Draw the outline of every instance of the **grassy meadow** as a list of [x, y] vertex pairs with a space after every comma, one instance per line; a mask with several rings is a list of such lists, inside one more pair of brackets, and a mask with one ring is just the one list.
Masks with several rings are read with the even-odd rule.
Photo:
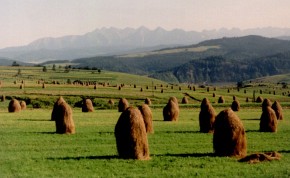
[[[214, 92], [214, 86], [210, 86], [209, 90], [195, 86], [195, 91], [186, 85], [173, 85], [145, 77], [104, 71], [99, 74], [92, 71], [75, 70], [67, 73], [62, 70], [43, 72], [41, 67], [21, 67], [21, 75], [16, 75], [19, 68], [7, 67], [0, 67], [1, 82], [0, 95], [6, 95], [6, 100], [0, 103], [0, 177], [179, 177], [290, 177], [290, 171], [290, 118], [288, 90], [276, 84], [253, 84], [249, 87], [238, 90], [233, 86], [217, 86]], [[276, 151], [282, 154], [281, 160], [252, 164], [238, 162], [236, 158], [226, 157], [216, 157], [213, 153], [212, 134], [200, 133], [198, 119], [200, 100], [206, 97], [212, 102], [217, 113], [231, 105], [234, 95], [241, 102], [241, 109], [237, 114], [242, 121], [246, 130], [248, 146], [248, 154], [259, 152]], [[147, 161], [126, 160], [118, 158], [114, 134], [114, 128], [120, 114], [117, 110], [116, 103], [120, 97], [126, 97], [132, 106], [136, 106], [144, 102], [145, 97], [150, 97], [152, 104], [154, 134], [148, 134], [150, 154], [151, 159]], [[284, 120], [278, 122], [278, 133], [259, 133], [259, 119], [261, 115], [261, 104], [252, 102], [254, 90], [256, 96], [261, 96], [272, 101], [277, 100], [283, 105]], [[73, 116], [76, 128], [76, 134], [70, 135], [55, 134], [55, 123], [50, 120], [53, 102], [61, 95], [73, 107]], [[180, 114], [178, 122], [163, 122], [162, 109], [170, 96], [176, 96], [180, 102], [185, 92], [196, 99], [189, 98], [189, 104], [180, 104]], [[8, 113], [7, 108], [11, 97], [30, 101], [27, 109], [17, 113]], [[96, 110], [92, 113], [82, 113], [81, 108], [76, 105], [86, 97], [93, 98]], [[98, 81], [97, 90], [93, 85], [67, 84], [67, 80]], [[217, 104], [218, 96], [224, 96], [225, 104]], [[115, 106], [108, 106], [107, 102], [110, 98], [115, 100]], [[23, 79], [25, 85], [23, 89], [18, 88]], [[46, 88], [42, 88], [42, 82], [46, 84]], [[35, 107], [36, 100], [40, 107]], [[57, 80], [59, 84], [52, 83]], [[121, 84], [125, 85], [119, 90]], [[103, 87], [103, 82], [108, 84]], [[246, 102], [247, 96], [250, 101]]]

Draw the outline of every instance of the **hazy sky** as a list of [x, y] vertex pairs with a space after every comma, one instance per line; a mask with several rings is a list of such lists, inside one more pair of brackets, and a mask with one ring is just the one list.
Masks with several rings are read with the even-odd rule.
[[243, 29], [261, 27], [285, 27], [290, 28], [290, 0], [0, 0], [0, 21], [1, 25], [0, 30], [0, 48], [9, 46], [24, 45], [29, 43], [34, 40], [44, 37], [57, 37], [67, 35], [80, 35], [92, 31], [97, 28], [108, 27], [114, 27], [121, 28], [130, 27], [137, 28], [143, 25], [151, 29], [154, 29], [159, 26], [169, 30], [176, 28], [187, 30], [201, 31], [207, 29], [231, 28], [235, 27]]

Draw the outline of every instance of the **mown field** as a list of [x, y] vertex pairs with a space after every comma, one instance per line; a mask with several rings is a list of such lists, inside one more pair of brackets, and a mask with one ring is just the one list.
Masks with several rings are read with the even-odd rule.
[[[6, 100], [0, 104], [0, 177], [179, 177], [191, 177], [195, 176], [202, 177], [290, 177], [290, 120], [288, 89], [276, 84], [253, 84], [249, 87], [238, 90], [234, 86], [215, 86], [210, 86], [209, 90], [195, 86], [196, 90], [188, 88], [188, 84], [180, 85], [173, 85], [144, 77], [104, 71], [100, 74], [89, 71], [73, 71], [66, 73], [62, 71], [54, 71], [42, 72], [42, 68], [21, 68], [22, 76], [14, 76], [17, 72], [17, 68], [0, 68], [2, 84], [0, 90], [0, 95], [6, 95]], [[236, 158], [224, 157], [216, 157], [213, 153], [212, 134], [199, 133], [198, 119], [200, 100], [205, 97], [209, 98], [217, 113], [230, 106], [234, 95], [241, 103], [241, 109], [237, 114], [242, 121], [246, 130], [248, 145], [248, 154], [269, 151], [277, 151], [282, 154], [281, 160], [252, 164], [238, 162]], [[120, 115], [116, 106], [108, 107], [107, 100], [113, 98], [117, 104], [119, 97], [126, 97], [134, 107], [142, 103], [146, 97], [150, 97], [153, 103], [151, 107], [153, 115], [154, 134], [148, 135], [150, 154], [151, 159], [147, 161], [126, 160], [118, 158], [114, 134], [114, 127]], [[258, 132], [261, 113], [261, 104], [252, 102], [254, 90], [255, 97], [260, 96], [273, 100], [279, 100], [283, 107], [284, 120], [278, 122], [278, 133], [262, 133]], [[73, 106], [73, 116], [76, 127], [76, 134], [72, 135], [55, 134], [55, 123], [50, 120], [53, 102], [60, 95]], [[189, 99], [189, 104], [180, 104], [180, 116], [178, 122], [163, 122], [162, 109], [170, 96], [176, 96], [180, 101], [185, 92], [196, 99]], [[31, 103], [26, 110], [16, 113], [8, 113], [9, 98], [29, 99]], [[75, 105], [85, 97], [94, 98], [96, 112], [90, 113], [82, 113], [81, 108]], [[105, 86], [98, 84], [96, 90], [93, 86], [66, 84], [68, 78], [72, 81], [81, 79], [109, 83]], [[223, 95], [226, 103], [222, 104], [216, 103], [219, 96]], [[42, 88], [38, 82], [41, 78], [46, 84], [46, 88]], [[38, 109], [32, 105], [35, 100], [40, 103]], [[26, 86], [21, 90], [19, 86], [23, 79]], [[51, 84], [56, 80], [61, 84]], [[125, 85], [119, 90], [118, 88], [121, 84]], [[251, 101], [246, 102], [247, 96]], [[214, 92], [217, 97], [212, 97]]]

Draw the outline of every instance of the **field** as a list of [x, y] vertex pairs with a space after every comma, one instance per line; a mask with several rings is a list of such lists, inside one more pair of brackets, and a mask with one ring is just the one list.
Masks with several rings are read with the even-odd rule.
[[[276, 84], [253, 84], [249, 87], [238, 90], [233, 86], [219, 86], [214, 90], [214, 86], [210, 86], [209, 90], [196, 86], [195, 92], [186, 85], [173, 85], [143, 77], [104, 71], [99, 75], [91, 71], [51, 72], [43, 73], [40, 68], [21, 68], [22, 76], [14, 76], [18, 70], [14, 68], [1, 68], [2, 84], [0, 90], [0, 95], [6, 95], [6, 100], [0, 103], [0, 177], [179, 177], [290, 177], [290, 122], [289, 99], [287, 90]], [[234, 95], [241, 103], [241, 111], [237, 112], [245, 127], [248, 145], [248, 154], [259, 152], [276, 151], [282, 154], [281, 160], [252, 164], [238, 162], [236, 158], [224, 157], [216, 157], [213, 153], [212, 139], [214, 135], [200, 133], [198, 119], [200, 100], [206, 96], [210, 99], [217, 113], [230, 106]], [[126, 97], [134, 107], [142, 103], [146, 97], [150, 97], [153, 103], [151, 107], [153, 115], [154, 134], [148, 135], [151, 160], [146, 161], [126, 160], [118, 158], [114, 134], [114, 127], [120, 115], [116, 107], [108, 107], [106, 101], [112, 97], [116, 103], [120, 97]], [[255, 91], [255, 97], [259, 96], [282, 102], [285, 119], [278, 123], [278, 133], [262, 133], [258, 132], [261, 113], [261, 104], [251, 102]], [[55, 123], [50, 120], [52, 105], [56, 98], [61, 95], [73, 106], [73, 116], [76, 127], [76, 134], [72, 135], [55, 134]], [[162, 109], [170, 96], [176, 96], [180, 101], [185, 92], [196, 99], [189, 99], [189, 104], [180, 104], [180, 116], [178, 122], [163, 122]], [[29, 99], [28, 108], [18, 113], [8, 113], [7, 108], [10, 98]], [[94, 98], [96, 111], [92, 113], [82, 113], [81, 108], [76, 105], [84, 97]], [[74, 80], [106, 82], [108, 86], [97, 85], [96, 91], [93, 86], [67, 84], [67, 79]], [[220, 95], [225, 97], [225, 104], [215, 103]], [[42, 78], [48, 87], [42, 88], [38, 82]], [[26, 86], [21, 90], [19, 86], [23, 79]], [[34, 100], [38, 101], [40, 107], [36, 108], [34, 104]], [[61, 84], [51, 84], [57, 80]], [[118, 88], [121, 84], [125, 85], [119, 90]], [[248, 96], [250, 102], [245, 102]], [[143, 88], [142, 93], [139, 88]], [[214, 92], [216, 97], [212, 97]]]

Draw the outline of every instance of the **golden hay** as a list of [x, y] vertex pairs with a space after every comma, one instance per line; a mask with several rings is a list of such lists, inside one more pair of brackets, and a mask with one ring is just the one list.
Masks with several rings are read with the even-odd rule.
[[108, 104], [112, 107], [113, 107], [115, 103], [113, 99], [110, 99], [108, 102]]
[[148, 98], [145, 98], [145, 104], [150, 105], [151, 105], [151, 101], [150, 98], [146, 97]]
[[216, 115], [215, 111], [210, 102], [207, 98], [204, 98], [201, 103], [200, 108], [201, 109], [199, 115], [199, 120], [200, 132], [205, 133], [212, 133], [213, 131], [213, 127], [215, 120]]
[[154, 133], [153, 126], [153, 118], [152, 113], [150, 107], [146, 104], [143, 104], [137, 108], [140, 110], [140, 111], [143, 117], [145, 125], [146, 131], [148, 133]]
[[63, 97], [60, 96], [54, 104], [54, 105], [51, 116], [51, 120], [54, 121], [57, 116], [56, 114], [58, 113], [56, 113], [57, 107], [62, 103], [66, 101], [64, 100]]
[[125, 98], [121, 98], [119, 101], [118, 106], [118, 112], [123, 112], [124, 111], [129, 107], [129, 103], [128, 102]]
[[56, 133], [63, 134], [74, 134], [75, 132], [75, 127], [72, 114], [72, 110], [70, 106], [64, 101], [62, 97], [60, 97], [55, 104], [52, 113], [52, 117], [55, 121], [56, 129]]
[[268, 99], [264, 99], [262, 103], [262, 111], [266, 110], [269, 105], [271, 108], [272, 104], [271, 101]]
[[141, 112], [137, 109], [132, 107], [128, 107], [120, 116], [115, 127], [115, 134], [117, 150], [120, 157], [124, 159], [131, 159], [146, 160], [150, 159], [149, 147], [145, 125], [143, 120]]
[[21, 110], [25, 110], [26, 108], [26, 102], [24, 101], [22, 101], [20, 102]]
[[230, 109], [225, 109], [218, 114], [216, 118], [214, 126], [213, 145], [214, 151], [216, 155], [221, 156], [231, 156], [242, 157], [246, 156], [247, 152], [247, 143], [245, 130], [243, 125], [238, 116]]
[[239, 111], [240, 109], [240, 104], [238, 100], [234, 100], [232, 103], [231, 108], [233, 111]]
[[220, 96], [218, 100], [218, 103], [224, 103], [225, 101], [223, 96]]
[[263, 98], [260, 96], [258, 96], [256, 100], [257, 103], [262, 103], [263, 102]]
[[260, 120], [260, 132], [277, 132], [277, 118], [274, 110], [269, 106], [268, 106], [263, 110]]
[[167, 104], [163, 109], [163, 115], [164, 121], [178, 121], [179, 113], [179, 107], [178, 102], [176, 97], [170, 97], [170, 98]]
[[272, 106], [272, 108], [275, 112], [277, 119], [278, 120], [283, 120], [283, 111], [281, 106], [279, 102], [277, 101], [275, 101]]
[[252, 154], [245, 157], [239, 160], [239, 162], [247, 162], [251, 164], [256, 163], [267, 161], [278, 160], [280, 160], [282, 156], [280, 153], [273, 151], [274, 152], [258, 153]]
[[90, 99], [86, 99], [84, 100], [83, 101], [82, 108], [82, 112], [93, 112], [94, 110], [93, 104], [91, 100]]
[[9, 102], [8, 111], [11, 112], [20, 112], [21, 111], [21, 107], [19, 101], [17, 99], [13, 99]]
[[182, 104], [188, 104], [189, 102], [188, 103], [188, 98], [184, 96], [182, 99]]

